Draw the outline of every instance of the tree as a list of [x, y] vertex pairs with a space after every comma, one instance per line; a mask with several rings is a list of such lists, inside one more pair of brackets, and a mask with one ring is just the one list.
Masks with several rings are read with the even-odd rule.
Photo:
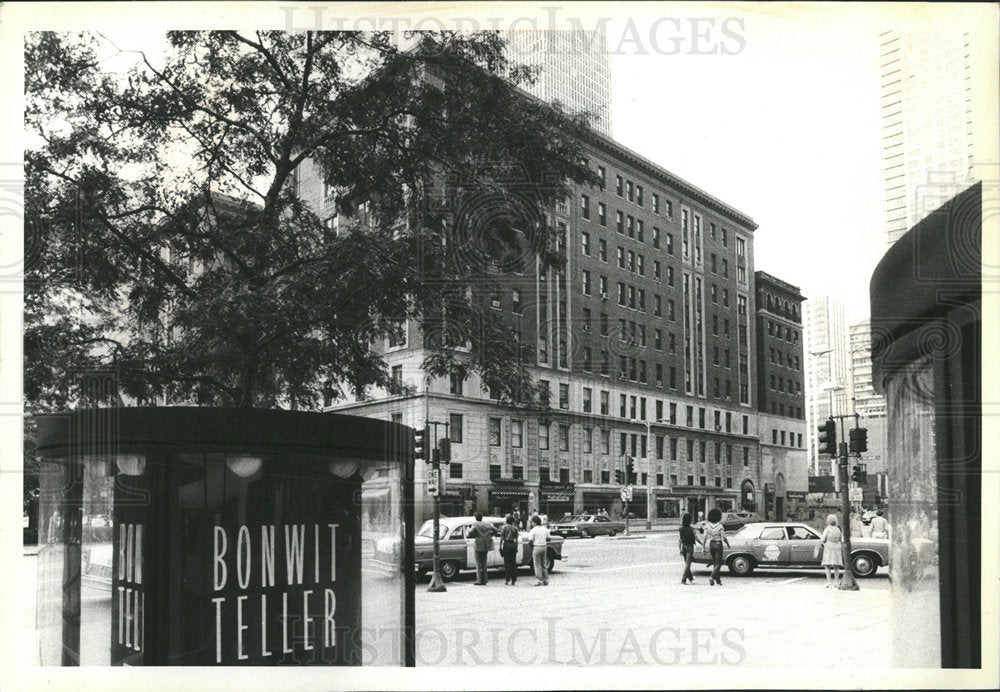
[[[148, 404], [165, 391], [206, 404], [269, 407], [288, 403], [307, 408], [346, 385], [359, 392], [369, 385], [394, 386], [377, 345], [407, 317], [421, 323], [430, 353], [424, 367], [437, 376], [456, 366], [479, 373], [495, 395], [510, 402], [531, 400], [530, 354], [484, 301], [499, 288], [495, 266], [560, 267], [560, 242], [542, 212], [567, 195], [571, 185], [597, 182], [582, 153], [587, 119], [515, 92], [510, 85], [532, 79], [531, 70], [505, 60], [502, 40], [496, 33], [414, 35], [404, 51], [382, 32], [169, 32], [164, 60], [121, 51], [102, 35], [35, 33], [26, 39], [26, 124], [38, 142], [26, 152], [26, 224], [25, 392], [31, 408], [50, 409], [82, 402], [67, 382], [73, 371], [112, 370], [124, 395]], [[301, 185], [321, 175], [349, 223], [334, 233], [320, 213], [320, 199], [302, 199]], [[125, 56], [134, 60], [127, 72], [106, 67]], [[456, 360], [454, 346], [465, 344], [469, 352]]]

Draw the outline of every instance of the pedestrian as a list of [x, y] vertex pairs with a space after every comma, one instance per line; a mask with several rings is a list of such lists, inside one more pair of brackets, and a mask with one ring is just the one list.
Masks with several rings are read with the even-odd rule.
[[679, 547], [680, 553], [685, 562], [685, 568], [682, 580], [682, 585], [687, 585], [689, 581], [693, 584], [694, 580], [691, 570], [691, 566], [693, 558], [695, 538], [695, 534], [691, 525], [692, 521], [692, 517], [690, 513], [685, 513], [682, 519], [682, 525], [679, 531]]
[[501, 528], [500, 535], [500, 553], [504, 560], [505, 576], [505, 584], [515, 585], [517, 577], [517, 551], [518, 547], [519, 533], [515, 523], [515, 519], [513, 515], [507, 515], [505, 525]]
[[821, 563], [825, 570], [827, 583], [826, 588], [836, 587], [841, 577], [840, 571], [843, 567], [842, 534], [836, 515], [830, 514], [827, 518], [827, 525], [821, 537], [822, 558]]
[[876, 515], [871, 521], [871, 538], [888, 538], [888, 533], [889, 527], [888, 522], [883, 515], [882, 510], [877, 510]]
[[475, 555], [477, 578], [475, 585], [487, 585], [487, 562], [488, 554], [493, 546], [493, 537], [496, 533], [492, 526], [482, 521], [483, 515], [478, 511], [475, 515], [476, 522], [470, 528], [469, 537], [474, 538], [475, 543], [474, 547]]
[[721, 519], [721, 511], [717, 508], [712, 508], [708, 514], [708, 523], [704, 528], [703, 546], [708, 546], [713, 563], [713, 569], [709, 585], [721, 585], [720, 572], [723, 560], [723, 546], [730, 547]]
[[862, 521], [857, 512], [851, 510], [850, 515], [850, 523], [851, 535], [855, 537], [860, 537], [863, 532], [863, 526]]
[[550, 534], [548, 529], [542, 525], [541, 518], [536, 514], [532, 519], [533, 526], [530, 532], [529, 537], [532, 548], [532, 556], [536, 579], [535, 586], [548, 585], [548, 576], [546, 568], [547, 549], [547, 545]]

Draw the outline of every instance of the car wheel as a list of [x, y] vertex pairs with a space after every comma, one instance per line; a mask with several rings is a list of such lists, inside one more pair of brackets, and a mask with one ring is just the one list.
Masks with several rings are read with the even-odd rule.
[[867, 577], [875, 574], [878, 566], [874, 558], [869, 553], [860, 553], [853, 556], [851, 562], [852, 572], [859, 577]]
[[586, 529], [581, 529], [580, 533], [580, 537], [583, 538], [589, 538], [590, 534], [588, 530]]
[[610, 530], [608, 534], [610, 538], [616, 535], [617, 531], [615, 530]]
[[546, 556], [546, 561], [545, 566], [547, 574], [550, 574], [554, 571], [555, 561], [553, 553], [548, 552]]
[[442, 579], [446, 581], [449, 581], [457, 575], [459, 571], [459, 566], [457, 562], [450, 560], [440, 562], [440, 571]]
[[752, 573], [755, 567], [753, 560], [746, 556], [742, 555], [737, 555], [728, 560], [727, 565], [730, 572], [738, 576], [746, 576]]

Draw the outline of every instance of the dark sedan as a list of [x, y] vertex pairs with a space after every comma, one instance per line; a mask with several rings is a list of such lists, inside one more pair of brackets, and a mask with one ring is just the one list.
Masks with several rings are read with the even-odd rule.
[[585, 538], [600, 535], [613, 536], [625, 530], [625, 524], [600, 515], [581, 514], [563, 518], [552, 526], [551, 531], [554, 535], [565, 536], [578, 536]]

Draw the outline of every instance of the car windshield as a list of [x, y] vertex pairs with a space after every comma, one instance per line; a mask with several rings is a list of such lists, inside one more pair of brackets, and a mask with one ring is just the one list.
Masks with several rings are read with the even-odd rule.
[[[417, 534], [419, 536], [433, 538], [433, 520], [427, 520], [421, 527]], [[447, 527], [443, 524], [439, 524], [439, 538], [444, 538], [447, 532]]]

